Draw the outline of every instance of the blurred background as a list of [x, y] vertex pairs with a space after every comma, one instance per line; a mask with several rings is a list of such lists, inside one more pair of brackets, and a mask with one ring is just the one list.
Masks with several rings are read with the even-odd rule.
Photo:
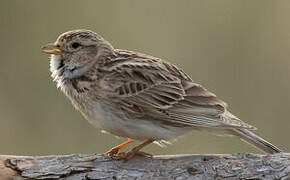
[[[246, 0], [221, 0], [217, 1], [205, 0], [184, 1], [150, 0], [145, 1], [115, 0], [91, 1], [87, 0], [79, 1], [65, 1], [51, 0], [47, 1], [19, 0], [0, 1], [0, 140], [1, 144], [0, 154], [31, 155], [63, 154], [76, 153], [101, 153], [124, 141], [108, 134], [104, 134], [90, 125], [73, 107], [67, 98], [56, 87], [50, 76], [48, 55], [41, 53], [41, 46], [49, 42], [54, 42], [59, 34], [69, 30], [83, 28], [96, 31], [113, 44], [117, 48], [133, 50], [166, 59], [182, 68], [196, 81], [215, 93], [222, 99], [228, 103], [231, 111], [243, 120], [257, 127], [256, 133], [286, 151], [290, 150], [289, 132], [290, 122], [289, 114], [290, 110], [290, 62], [289, 58], [290, 46], [290, 1]], [[145, 151], [155, 154], [210, 153], [259, 152], [254, 148], [234, 137], [218, 137], [211, 134], [196, 132], [192, 132], [166, 148], [161, 148], [155, 145], [150, 145]]]

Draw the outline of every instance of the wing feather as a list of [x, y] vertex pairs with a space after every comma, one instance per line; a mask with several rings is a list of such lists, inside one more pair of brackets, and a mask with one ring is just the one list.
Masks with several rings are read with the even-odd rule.
[[147, 118], [157, 119], [166, 123], [171, 123], [191, 126], [208, 127], [229, 127], [246, 128], [251, 129], [253, 127], [241, 121], [226, 110], [227, 104], [216, 97], [217, 96], [200, 85], [194, 82], [182, 71], [175, 66], [159, 59], [140, 54], [131, 54], [125, 58], [131, 57], [127, 61], [123, 60], [118, 63], [117, 60], [113, 61], [112, 65], [108, 64], [109, 72], [104, 79], [111, 91], [113, 92], [110, 97], [112, 101], [124, 107], [123, 110], [130, 114], [130, 115]]

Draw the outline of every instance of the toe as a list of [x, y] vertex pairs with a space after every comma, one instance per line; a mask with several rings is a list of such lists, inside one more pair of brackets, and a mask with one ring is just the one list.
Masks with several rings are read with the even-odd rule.
[[136, 155], [137, 155], [145, 157], [153, 157], [153, 155], [142, 151], [138, 151], [137, 153], [136, 151]]
[[123, 159], [126, 161], [127, 161], [133, 158], [136, 154], [136, 152], [127, 152], [126, 155], [127, 156]]

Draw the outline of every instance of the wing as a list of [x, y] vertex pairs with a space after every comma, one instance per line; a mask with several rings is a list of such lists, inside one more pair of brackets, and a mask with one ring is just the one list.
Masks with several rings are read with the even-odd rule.
[[[107, 74], [103, 79], [103, 82], [108, 88], [112, 92], [109, 98], [120, 106], [122, 110], [134, 117], [155, 119], [171, 123], [189, 126], [212, 127], [230, 127], [251, 128], [253, 127], [241, 121], [226, 110], [226, 104], [215, 96], [217, 95], [210, 92], [198, 84], [193, 82], [189, 76], [175, 66], [159, 59], [141, 54], [135, 54], [132, 53], [122, 58], [116, 59], [105, 65]], [[121, 51], [128, 54], [129, 52]]]

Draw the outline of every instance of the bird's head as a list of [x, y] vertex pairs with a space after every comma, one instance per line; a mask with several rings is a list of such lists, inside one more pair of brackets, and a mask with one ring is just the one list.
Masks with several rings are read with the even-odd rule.
[[55, 42], [45, 45], [42, 49], [44, 53], [51, 54], [51, 58], [50, 69], [54, 78], [59, 78], [66, 79], [66, 78], [70, 79], [75, 78], [81, 76], [90, 69], [93, 65], [97, 63], [100, 58], [104, 56], [114, 52], [114, 50], [110, 43], [103, 39], [101, 36], [94, 32], [89, 30], [74, 30], [63, 33], [59, 36]]

